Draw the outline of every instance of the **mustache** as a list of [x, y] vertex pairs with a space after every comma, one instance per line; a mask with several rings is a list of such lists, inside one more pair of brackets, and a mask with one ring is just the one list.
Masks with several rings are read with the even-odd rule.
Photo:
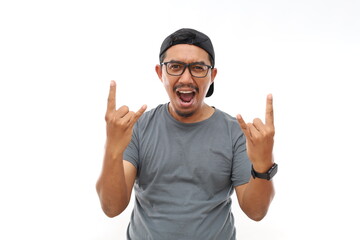
[[175, 91], [180, 88], [189, 88], [194, 89], [197, 93], [199, 92], [199, 88], [193, 85], [184, 84], [180, 84], [178, 85], [177, 85], [173, 87], [173, 91]]

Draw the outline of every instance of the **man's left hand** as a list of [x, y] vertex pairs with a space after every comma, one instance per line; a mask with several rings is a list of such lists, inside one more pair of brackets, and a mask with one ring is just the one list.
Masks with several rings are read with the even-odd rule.
[[254, 167], [255, 171], [262, 173], [266, 172], [270, 169], [274, 162], [272, 153], [274, 142], [275, 129], [274, 124], [273, 102], [273, 98], [270, 93], [267, 97], [266, 107], [265, 124], [258, 118], [255, 118], [252, 123], [248, 123], [246, 124], [242, 117], [238, 113], [237, 118], [238, 122], [246, 137], [247, 150], [248, 156]]

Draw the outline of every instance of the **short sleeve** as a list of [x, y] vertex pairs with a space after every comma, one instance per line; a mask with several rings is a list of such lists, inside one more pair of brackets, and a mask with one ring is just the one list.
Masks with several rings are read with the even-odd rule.
[[239, 127], [237, 124], [237, 127], [232, 131], [236, 133], [233, 140], [233, 155], [232, 176], [231, 174], [232, 185], [235, 187], [249, 182], [251, 175], [251, 163], [248, 157], [246, 147], [246, 140], [245, 136]]
[[134, 126], [132, 136], [132, 138], [129, 144], [124, 153], [123, 158], [125, 160], [131, 163], [138, 169], [139, 163], [139, 148], [138, 129], [138, 124], [137, 122]]

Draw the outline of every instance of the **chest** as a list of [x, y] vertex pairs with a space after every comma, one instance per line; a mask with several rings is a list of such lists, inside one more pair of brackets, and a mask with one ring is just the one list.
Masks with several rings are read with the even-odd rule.
[[225, 134], [219, 134], [215, 129], [177, 130], [175, 131], [171, 129], [161, 128], [152, 131], [141, 139], [140, 145], [139, 158], [138, 184], [143, 186], [154, 185], [172, 184], [177, 185], [191, 185], [211, 189], [216, 192], [227, 187], [231, 184], [231, 179], [233, 152], [231, 139]]

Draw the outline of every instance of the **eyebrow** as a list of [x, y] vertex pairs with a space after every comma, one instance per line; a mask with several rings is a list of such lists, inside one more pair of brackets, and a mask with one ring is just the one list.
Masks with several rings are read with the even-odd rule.
[[[173, 60], [169, 60], [171, 61], [167, 61], [171, 63], [176, 63], [187, 64], [187, 63], [181, 61]], [[198, 64], [208, 65], [203, 61], [198, 61], [196, 62], [192, 62], [188, 64]]]

